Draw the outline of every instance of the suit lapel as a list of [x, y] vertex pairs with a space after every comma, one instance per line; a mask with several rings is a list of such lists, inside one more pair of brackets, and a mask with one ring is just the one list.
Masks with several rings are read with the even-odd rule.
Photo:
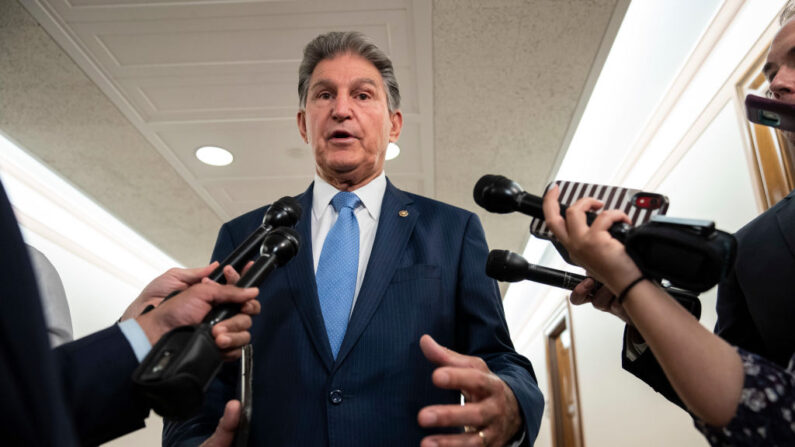
[[410, 206], [412, 200], [404, 193], [396, 188], [387, 179], [387, 186], [384, 196], [377, 230], [373, 246], [366, 270], [364, 280], [361, 288], [339, 352], [335, 366], [340, 364], [351, 350], [371, 319], [381, 300], [397, 266], [418, 217], [417, 211]]
[[777, 223], [782, 235], [786, 242], [791, 254], [795, 257], [795, 229], [786, 224], [789, 223], [795, 222], [795, 203], [793, 203], [793, 196], [795, 196], [795, 191], [789, 194], [784, 200], [787, 202], [776, 212]]
[[312, 206], [312, 195], [313, 187], [311, 184], [307, 191], [298, 198], [302, 208], [302, 216], [296, 226], [296, 230], [301, 236], [301, 244], [296, 259], [286, 265], [288, 279], [292, 297], [312, 342], [328, 371], [330, 371], [333, 363], [333, 359], [324, 324], [319, 302], [315, 280], [311, 234]]

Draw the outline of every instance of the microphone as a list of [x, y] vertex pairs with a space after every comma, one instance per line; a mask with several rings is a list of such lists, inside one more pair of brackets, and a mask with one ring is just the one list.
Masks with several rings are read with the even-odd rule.
[[[176, 327], [161, 338], [134, 371], [132, 379], [154, 410], [162, 416], [177, 419], [184, 419], [194, 414], [202, 406], [205, 391], [222, 366], [223, 357], [212, 335], [212, 326], [238, 313], [242, 305], [234, 303], [226, 303], [214, 307], [199, 325]], [[241, 287], [257, 286], [276, 268], [285, 264], [297, 254], [299, 246], [299, 235], [294, 229], [281, 227], [269, 232], [264, 238], [261, 256], [236, 284]]]
[[274, 228], [285, 227], [293, 227], [301, 217], [302, 209], [296, 198], [285, 196], [273, 203], [264, 214], [263, 221], [261, 225], [250, 234], [248, 238], [220, 263], [220, 264], [208, 277], [212, 280], [220, 283], [224, 283], [223, 268], [227, 265], [231, 265], [235, 270], [240, 271], [245, 265], [257, 248], [262, 244], [264, 239]]
[[[518, 211], [524, 214], [543, 220], [542, 198], [526, 193], [518, 183], [500, 175], [487, 175], [481, 177], [475, 185], [473, 193], [475, 202], [489, 212], [504, 214]], [[566, 210], [562, 208], [562, 213]]]
[[[285, 264], [296, 255], [300, 246], [298, 233], [293, 229], [281, 226], [265, 235], [261, 247], [261, 255], [252, 266], [238, 281], [236, 285], [242, 288], [257, 286], [275, 269]], [[212, 326], [238, 313], [241, 306], [237, 304], [228, 304], [218, 305], [208, 313], [203, 322]]]
[[[518, 183], [501, 175], [484, 175], [477, 182], [473, 191], [474, 200], [478, 205], [491, 212], [503, 214], [517, 211], [543, 221], [544, 216], [542, 205], [543, 198], [526, 193]], [[608, 230], [612, 236], [622, 242], [631, 226], [623, 222], [616, 222]], [[589, 211], [585, 213], [587, 224], [591, 225], [598, 215]], [[561, 216], [566, 217], [567, 205], [559, 204]]]
[[528, 262], [519, 254], [506, 250], [492, 250], [487, 257], [486, 274], [490, 277], [502, 282], [518, 282], [524, 280], [529, 280], [556, 287], [571, 290], [585, 278], [585, 276], [532, 264]]
[[[508, 282], [516, 282], [527, 280], [563, 289], [572, 290], [581, 282], [587, 278], [586, 276], [532, 264], [527, 261], [519, 254], [506, 250], [492, 250], [487, 257], [486, 274], [490, 277], [499, 281]], [[698, 319], [701, 313], [701, 305], [698, 299], [698, 294], [688, 290], [664, 285], [662, 288]], [[594, 291], [603, 285], [597, 282]]]
[[[225, 266], [230, 265], [237, 271], [241, 270], [272, 229], [280, 227], [293, 227], [301, 217], [302, 208], [296, 198], [285, 196], [273, 203], [264, 214], [262, 224], [258, 227], [229, 255], [209, 274], [208, 278], [221, 284], [226, 282], [223, 272]], [[182, 291], [175, 290], [165, 297], [163, 301], [168, 300]], [[146, 313], [154, 309], [154, 305], [148, 305], [141, 314]]]

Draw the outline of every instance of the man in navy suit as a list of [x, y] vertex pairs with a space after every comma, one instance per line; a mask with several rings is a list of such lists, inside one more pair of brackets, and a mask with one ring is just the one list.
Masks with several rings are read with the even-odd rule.
[[[383, 169], [387, 144], [397, 140], [402, 127], [399, 90], [390, 59], [366, 37], [356, 32], [334, 32], [319, 36], [307, 45], [299, 71], [299, 109], [297, 120], [300, 135], [315, 151], [316, 181], [298, 197], [304, 212], [297, 226], [302, 245], [295, 259], [263, 282], [259, 298], [264, 311], [251, 328], [254, 351], [251, 445], [292, 446], [531, 445], [537, 436], [544, 404], [530, 363], [513, 349], [496, 283], [485, 275], [487, 248], [481, 224], [473, 213], [396, 189], [385, 177]], [[212, 386], [203, 413], [183, 423], [167, 422], [164, 431], [165, 445], [194, 445], [209, 433], [224, 401], [234, 397], [237, 376], [230, 367]], [[261, 222], [264, 207], [227, 222], [221, 229], [212, 259], [223, 258]]]
[[[4, 190], [0, 184], [0, 283], [2, 287], [0, 313], [0, 444], [18, 446], [53, 446], [96, 445], [142, 427], [149, 410], [147, 403], [134, 389], [131, 376], [141, 357], [165, 333], [174, 327], [201, 322], [213, 303], [226, 302], [243, 303], [243, 313], [225, 322], [223, 328], [215, 329], [216, 343], [230, 356], [239, 355], [239, 348], [250, 340], [246, 330], [251, 322], [250, 315], [259, 312], [256, 289], [241, 289], [200, 280], [211, 272], [215, 265], [193, 270], [173, 269], [152, 282], [142, 294], [143, 298], [150, 298], [166, 285], [187, 290], [151, 312], [51, 350], [34, 274], [14, 216]], [[231, 445], [239, 414], [239, 403], [231, 403], [215, 433], [207, 442], [207, 447]], [[230, 272], [229, 277], [236, 281], [237, 275]]]

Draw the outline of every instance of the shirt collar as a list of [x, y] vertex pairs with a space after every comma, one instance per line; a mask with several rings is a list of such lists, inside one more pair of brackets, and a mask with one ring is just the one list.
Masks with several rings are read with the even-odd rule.
[[[359, 198], [373, 220], [378, 220], [386, 187], [386, 178], [383, 170], [380, 175], [365, 185], [353, 191]], [[314, 178], [312, 207], [314, 216], [319, 219], [330, 206], [331, 199], [340, 191], [324, 180], [316, 173]]]

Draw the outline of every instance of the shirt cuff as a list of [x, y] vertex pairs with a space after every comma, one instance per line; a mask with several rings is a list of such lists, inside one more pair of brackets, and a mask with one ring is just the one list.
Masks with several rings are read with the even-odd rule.
[[118, 324], [119, 328], [130, 344], [139, 363], [143, 360], [151, 349], [151, 345], [144, 331], [133, 317]]
[[508, 447], [519, 447], [523, 442], [526, 436], [526, 432], [523, 430], [520, 438], [517, 440], [508, 444]]

